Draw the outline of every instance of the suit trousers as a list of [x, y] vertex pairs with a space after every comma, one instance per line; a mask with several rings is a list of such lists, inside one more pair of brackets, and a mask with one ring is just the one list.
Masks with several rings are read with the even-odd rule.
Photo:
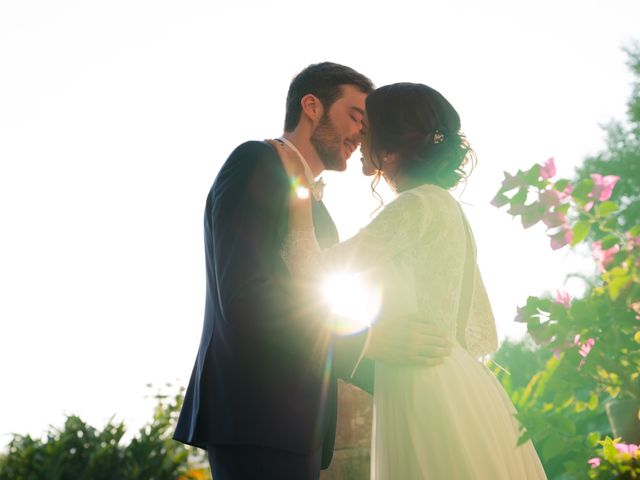
[[314, 453], [307, 455], [293, 453], [268, 447], [236, 445], [212, 445], [207, 447], [207, 451], [213, 480], [253, 480], [257, 479], [272, 480], [315, 480], [319, 479], [321, 461], [321, 454], [320, 449]]

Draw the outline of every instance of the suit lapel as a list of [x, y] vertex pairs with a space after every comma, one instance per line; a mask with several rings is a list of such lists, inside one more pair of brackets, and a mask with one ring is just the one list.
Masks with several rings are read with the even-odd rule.
[[324, 249], [338, 243], [339, 239], [337, 228], [323, 202], [312, 200], [312, 212], [316, 236], [319, 246]]

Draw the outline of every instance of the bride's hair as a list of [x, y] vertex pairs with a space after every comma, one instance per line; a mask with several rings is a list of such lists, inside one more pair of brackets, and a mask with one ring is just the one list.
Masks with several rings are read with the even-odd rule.
[[[366, 97], [366, 107], [371, 141], [370, 154], [375, 167], [382, 172], [382, 159], [385, 154], [398, 154], [397, 170], [392, 178], [388, 179], [394, 188], [401, 191], [426, 183], [434, 184], [446, 189], [452, 188], [469, 175], [463, 169], [469, 161], [474, 167], [476, 160], [475, 154], [461, 130], [460, 117], [452, 105], [438, 91], [423, 84], [409, 83], [397, 83], [378, 88]], [[379, 180], [380, 172], [372, 185], [373, 189]], [[402, 177], [402, 186], [395, 181]]]

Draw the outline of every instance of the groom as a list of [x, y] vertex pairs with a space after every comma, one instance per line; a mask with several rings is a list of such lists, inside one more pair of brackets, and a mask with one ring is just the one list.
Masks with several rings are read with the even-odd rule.
[[[338, 377], [373, 393], [373, 359], [434, 365], [450, 352], [447, 343], [433, 326], [396, 318], [390, 328], [383, 318], [372, 329], [350, 336], [337, 336], [329, 330], [331, 314], [309, 285], [294, 284], [279, 253], [288, 229], [288, 198], [294, 189], [276, 152], [268, 143], [253, 141], [242, 144], [233, 151], [220, 170], [207, 198], [204, 223], [207, 285], [204, 324], [199, 349], [174, 436], [176, 440], [207, 450], [214, 479], [318, 479], [320, 469], [330, 466], [335, 438]], [[292, 80], [287, 97], [284, 140], [305, 159], [310, 182], [325, 169], [345, 171], [347, 161], [359, 144], [366, 95], [374, 89], [370, 79], [346, 66], [327, 62], [308, 66]], [[321, 199], [321, 184], [314, 191], [313, 213], [316, 235], [321, 247], [325, 248], [339, 241], [337, 230]]]

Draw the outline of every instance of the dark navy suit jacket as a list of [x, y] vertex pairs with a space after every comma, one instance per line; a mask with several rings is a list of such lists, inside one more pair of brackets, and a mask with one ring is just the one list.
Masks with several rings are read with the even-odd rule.
[[[266, 142], [247, 142], [236, 148], [221, 168], [207, 198], [204, 222], [207, 285], [204, 324], [198, 352], [174, 436], [176, 440], [202, 448], [212, 445], [249, 445], [270, 447], [301, 454], [310, 454], [322, 446], [322, 468], [327, 468], [331, 461], [335, 437], [337, 402], [337, 378], [341, 377], [373, 393], [373, 362], [364, 358], [354, 377], [350, 376], [363, 347], [366, 333], [338, 338], [328, 328], [330, 315], [326, 305], [320, 303], [317, 287], [293, 282], [281, 257], [280, 250], [288, 229], [288, 202], [291, 186], [277, 153]], [[314, 202], [313, 212], [316, 235], [322, 248], [339, 241], [336, 227], [322, 203]]]

